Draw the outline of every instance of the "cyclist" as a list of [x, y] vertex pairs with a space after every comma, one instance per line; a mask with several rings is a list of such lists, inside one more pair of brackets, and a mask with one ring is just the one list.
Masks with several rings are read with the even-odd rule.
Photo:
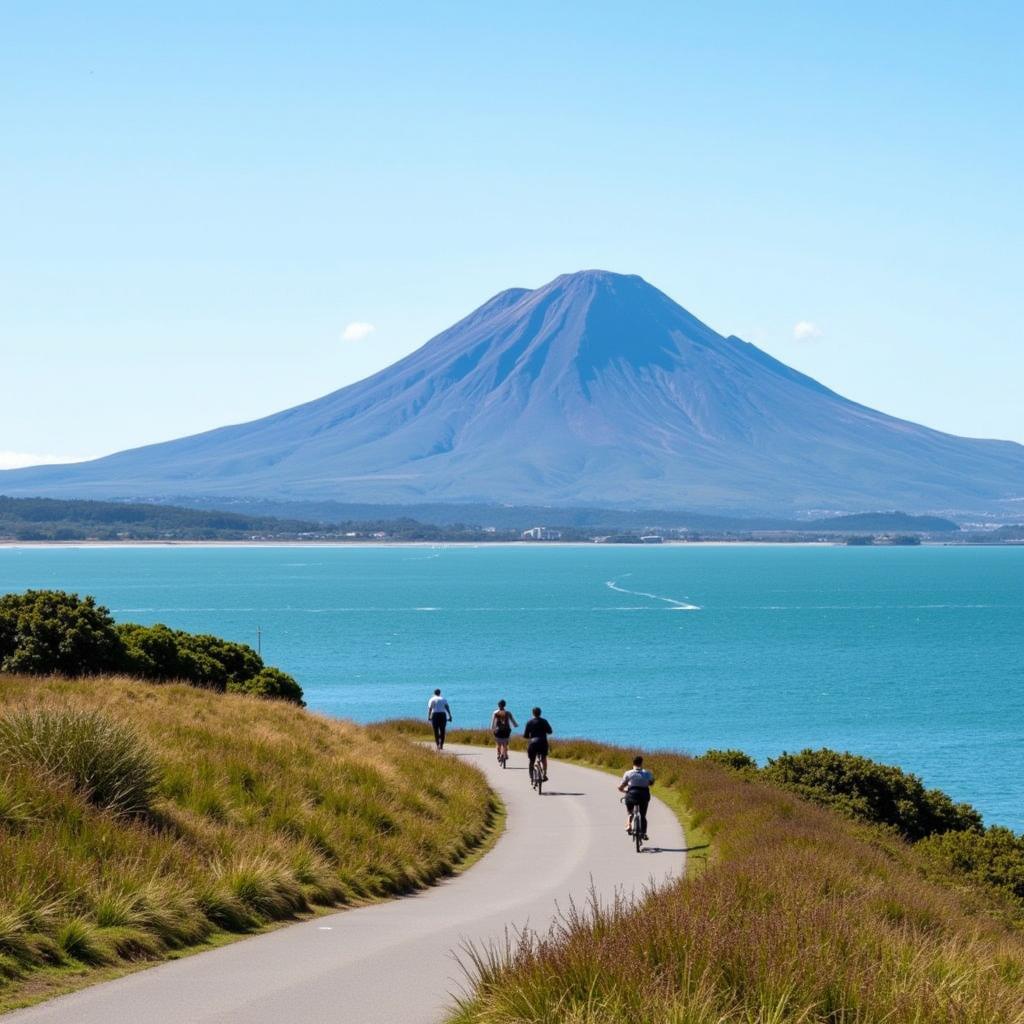
[[618, 787], [619, 791], [625, 793], [625, 803], [627, 814], [626, 831], [633, 835], [632, 821], [634, 807], [636, 810], [636, 827], [640, 829], [642, 839], [647, 840], [647, 809], [651, 798], [650, 789], [655, 780], [651, 772], [643, 768], [643, 757], [639, 755], [633, 759], [633, 767], [624, 774]]
[[512, 713], [506, 707], [506, 701], [502, 699], [498, 701], [496, 710], [492, 713], [491, 730], [495, 738], [497, 749], [497, 759], [499, 763], [508, 756], [508, 746], [512, 727], [518, 728], [518, 723]]
[[452, 713], [449, 703], [441, 694], [441, 689], [435, 689], [433, 695], [428, 702], [427, 711], [427, 717], [431, 724], [433, 729], [436, 746], [438, 750], [443, 750], [447, 723], [452, 722]]
[[531, 719], [526, 723], [523, 735], [528, 741], [527, 751], [531, 771], [536, 759], [540, 759], [543, 781], [548, 781], [547, 775], [548, 737], [553, 731], [551, 726], [545, 718], [541, 717], [541, 707], [533, 707]]

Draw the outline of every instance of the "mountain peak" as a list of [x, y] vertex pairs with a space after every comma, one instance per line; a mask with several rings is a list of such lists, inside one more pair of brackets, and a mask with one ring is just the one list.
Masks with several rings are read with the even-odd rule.
[[808, 508], [991, 509], [1024, 493], [1024, 448], [1011, 443], [954, 438], [852, 403], [743, 341], [721, 336], [640, 276], [587, 269], [559, 276], [539, 288], [507, 288], [398, 363], [356, 384], [260, 420], [78, 464], [0, 472], [0, 489], [9, 493], [73, 497], [230, 496], [402, 504], [417, 501], [618, 506], [726, 511], [787, 512]]
[[641, 276], [633, 274], [624, 274], [596, 268], [561, 274], [544, 287], [562, 286], [579, 283], [612, 284], [623, 282], [640, 282], [652, 288]]

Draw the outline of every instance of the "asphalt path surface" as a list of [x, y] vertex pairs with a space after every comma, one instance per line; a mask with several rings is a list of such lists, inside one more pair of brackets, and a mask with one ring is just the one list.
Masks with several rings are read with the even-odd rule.
[[109, 981], [4, 1017], [13, 1024], [373, 1024], [435, 1024], [443, 1019], [466, 980], [455, 956], [467, 944], [501, 943], [524, 928], [545, 932], [561, 908], [586, 903], [592, 890], [602, 901], [638, 894], [650, 883], [661, 885], [684, 872], [685, 841], [676, 816], [656, 798], [650, 805], [647, 849], [637, 855], [624, 833], [625, 818], [614, 776], [552, 759], [544, 794], [538, 798], [528, 783], [525, 754], [512, 752], [507, 770], [496, 765], [493, 748], [452, 747], [437, 756], [459, 756], [479, 766], [507, 804], [507, 828], [492, 850], [464, 873], [411, 896], [319, 917]]

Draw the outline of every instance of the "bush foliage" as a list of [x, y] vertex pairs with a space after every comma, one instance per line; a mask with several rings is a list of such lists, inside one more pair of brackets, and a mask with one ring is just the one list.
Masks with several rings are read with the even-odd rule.
[[245, 694], [268, 699], [282, 699], [303, 705], [302, 690], [291, 676], [273, 667], [264, 667], [253, 677], [238, 681], [228, 682], [228, 692]]
[[205, 634], [193, 634], [161, 625], [115, 624], [107, 609], [95, 603], [94, 599], [58, 591], [32, 591], [0, 597], [0, 670], [40, 675], [86, 676], [104, 672], [120, 672], [156, 682], [181, 681], [222, 692], [229, 690], [303, 704], [300, 684], [284, 672], [265, 666], [259, 654], [249, 646]]
[[1008, 893], [1024, 907], [1024, 837], [1004, 827], [992, 826], [983, 832], [973, 831], [949, 832], [927, 838], [917, 845], [917, 849], [941, 869], [968, 877], [975, 882]]
[[739, 750], [708, 750], [700, 760], [758, 777], [810, 800], [836, 809], [856, 819], [893, 828], [905, 839], [915, 842], [929, 836], [961, 831], [982, 832], [982, 816], [968, 803], [956, 803], [940, 789], [926, 789], [920, 777], [894, 766], [882, 764], [862, 756], [822, 749], [805, 749], [798, 754], [783, 753], [760, 770], [753, 758]]
[[83, 675], [118, 669], [121, 649], [112, 619], [107, 609], [96, 604], [92, 597], [83, 597], [58, 591], [30, 591], [23, 594], [8, 594], [0, 597], [0, 671], [46, 674]]
[[823, 748], [818, 750], [805, 749], [798, 754], [784, 754], [768, 761], [760, 776], [767, 781], [780, 785], [816, 802], [828, 804], [864, 821], [893, 826], [906, 840], [915, 841], [931, 835], [968, 829], [981, 830], [982, 816], [968, 804], [955, 802], [942, 790], [925, 788], [920, 778], [895, 766], [881, 764], [865, 757]]
[[735, 749], [710, 749], [702, 756], [702, 760], [719, 765], [723, 767], [742, 772], [755, 772], [758, 768], [756, 761], [743, 751]]

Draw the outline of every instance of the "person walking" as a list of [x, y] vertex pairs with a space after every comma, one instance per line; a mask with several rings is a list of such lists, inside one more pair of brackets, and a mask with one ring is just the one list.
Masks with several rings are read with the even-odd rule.
[[503, 764], [508, 759], [508, 747], [512, 727], [518, 728], [518, 723], [512, 713], [507, 709], [505, 699], [498, 700], [497, 709], [492, 713], [491, 730], [495, 738], [497, 749], [497, 762]]
[[447, 724], [452, 721], [452, 714], [449, 702], [442, 696], [440, 688], [435, 690], [427, 705], [427, 717], [432, 726], [437, 750], [443, 750]]

